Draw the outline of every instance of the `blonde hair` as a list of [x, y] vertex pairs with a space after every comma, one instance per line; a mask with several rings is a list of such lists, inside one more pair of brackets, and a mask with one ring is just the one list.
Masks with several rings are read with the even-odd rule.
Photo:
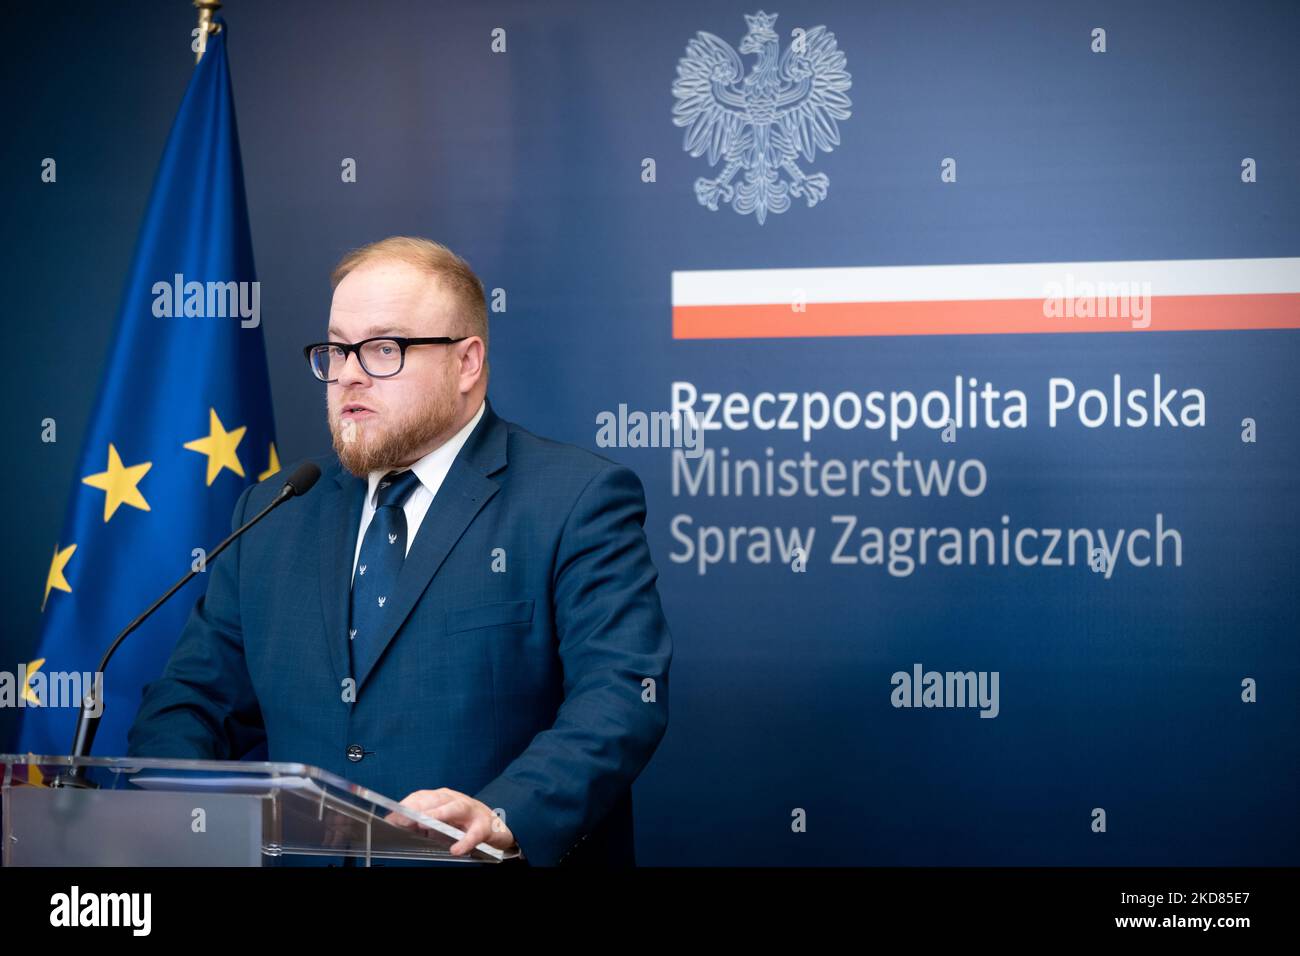
[[425, 273], [441, 280], [444, 288], [458, 305], [456, 329], [449, 330], [448, 334], [481, 337], [486, 355], [488, 336], [488, 318], [483, 284], [466, 261], [442, 244], [420, 237], [394, 236], [353, 249], [341, 259], [330, 274], [331, 287], [336, 288], [346, 275], [364, 264], [379, 260], [395, 260], [408, 264]]

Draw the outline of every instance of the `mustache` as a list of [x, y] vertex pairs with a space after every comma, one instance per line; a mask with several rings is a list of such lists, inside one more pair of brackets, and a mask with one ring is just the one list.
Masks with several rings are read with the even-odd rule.
[[359, 406], [375, 410], [379, 409], [379, 404], [367, 397], [356, 397], [344, 396], [327, 402], [328, 407], [331, 412], [336, 414], [351, 406]]

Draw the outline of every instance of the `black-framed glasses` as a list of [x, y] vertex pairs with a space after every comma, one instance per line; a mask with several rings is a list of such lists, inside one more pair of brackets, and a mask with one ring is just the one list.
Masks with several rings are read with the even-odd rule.
[[336, 382], [347, 363], [349, 354], [356, 352], [363, 371], [371, 377], [383, 378], [397, 375], [404, 366], [406, 349], [414, 345], [439, 344], [453, 344], [469, 337], [396, 337], [387, 336], [364, 339], [355, 343], [326, 342], [308, 345], [303, 349], [315, 378], [326, 383]]

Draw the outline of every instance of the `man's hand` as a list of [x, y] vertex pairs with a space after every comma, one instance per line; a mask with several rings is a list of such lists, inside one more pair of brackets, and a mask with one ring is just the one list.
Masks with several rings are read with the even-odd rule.
[[[450, 847], [452, 855], [466, 855], [481, 842], [499, 849], [511, 849], [515, 843], [515, 838], [503, 820], [485, 804], [463, 793], [447, 788], [415, 791], [400, 801], [400, 805], [451, 825], [464, 832], [464, 837]], [[404, 816], [391, 813], [384, 819], [399, 826], [418, 829], [426, 834], [431, 830]]]

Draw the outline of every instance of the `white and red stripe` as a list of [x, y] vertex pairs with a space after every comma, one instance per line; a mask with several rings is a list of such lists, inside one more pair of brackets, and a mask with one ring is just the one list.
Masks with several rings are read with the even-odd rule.
[[[1300, 328], [1300, 258], [1262, 258], [924, 266], [690, 271], [672, 273], [673, 338], [737, 338], [1147, 331]], [[1045, 314], [1044, 301], [1053, 294], [1117, 288], [1126, 283], [1136, 296], [1150, 289], [1150, 323], [1138, 328], [1130, 316], [1054, 316]]]

